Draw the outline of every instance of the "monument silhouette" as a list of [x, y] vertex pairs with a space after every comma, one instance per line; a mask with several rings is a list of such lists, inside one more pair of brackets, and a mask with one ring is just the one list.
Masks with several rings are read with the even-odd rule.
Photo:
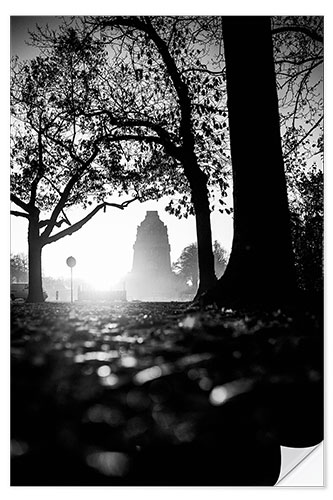
[[171, 271], [170, 248], [167, 226], [160, 219], [157, 211], [147, 211], [145, 218], [138, 227], [134, 249], [132, 270], [128, 275], [126, 287], [127, 295], [127, 300], [160, 301], [167, 301], [175, 299], [177, 292], [177, 282], [175, 274]]

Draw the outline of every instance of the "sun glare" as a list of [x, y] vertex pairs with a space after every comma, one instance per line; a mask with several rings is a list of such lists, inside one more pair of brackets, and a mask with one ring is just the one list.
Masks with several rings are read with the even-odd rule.
[[116, 284], [111, 282], [107, 277], [96, 275], [98, 276], [90, 276], [84, 281], [87, 281], [88, 285], [97, 290], [105, 291], [109, 289], [112, 285]]
[[84, 281], [87, 286], [99, 291], [105, 291], [115, 289], [123, 289], [125, 279], [127, 274], [130, 270], [131, 265], [126, 255], [110, 255], [108, 256], [100, 254], [98, 259], [91, 259], [91, 256], [82, 253], [81, 256], [77, 260], [78, 263], [75, 270], [76, 276]]
[[96, 290], [102, 291], [106, 291], [118, 286], [119, 287], [125, 278], [125, 273], [120, 270], [116, 269], [98, 269], [90, 269], [80, 274], [81, 279], [83, 279], [85, 283], [91, 287]]

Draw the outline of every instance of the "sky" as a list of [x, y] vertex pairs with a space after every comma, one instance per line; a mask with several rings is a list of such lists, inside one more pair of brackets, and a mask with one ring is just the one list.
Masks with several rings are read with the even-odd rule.
[[[171, 262], [175, 261], [186, 246], [196, 241], [195, 219], [192, 215], [187, 219], [178, 219], [164, 211], [168, 199], [163, 199], [158, 202], [132, 203], [123, 211], [111, 207], [107, 209], [106, 213], [100, 212], [76, 233], [44, 247], [42, 257], [43, 276], [67, 277], [70, 271], [66, 264], [67, 257], [72, 256], [76, 257], [77, 264], [74, 270], [76, 276], [84, 279], [91, 284], [100, 289], [106, 288], [118, 281], [131, 270], [133, 255], [133, 246], [135, 242], [137, 227], [143, 220], [147, 210], [157, 210], [162, 221], [167, 225], [171, 250]], [[41, 25], [48, 23], [52, 28], [58, 21], [53, 17], [18, 16], [11, 19], [11, 54], [26, 59], [35, 56], [37, 52], [24, 42], [29, 38], [28, 30], [34, 29], [36, 22]], [[217, 211], [211, 215], [213, 241], [217, 239], [228, 252], [231, 248], [233, 230], [231, 216], [224, 215]], [[27, 253], [27, 229], [28, 225], [25, 219], [12, 216], [10, 231], [11, 253]], [[72, 223], [78, 220], [87, 213], [78, 208], [67, 212], [69, 219]]]

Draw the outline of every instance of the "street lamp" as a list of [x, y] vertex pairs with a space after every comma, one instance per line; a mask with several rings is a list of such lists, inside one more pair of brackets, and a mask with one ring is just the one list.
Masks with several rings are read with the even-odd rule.
[[71, 303], [73, 303], [73, 268], [76, 264], [76, 259], [72, 256], [71, 256], [66, 259], [67, 266], [68, 265], [70, 267], [71, 271]]

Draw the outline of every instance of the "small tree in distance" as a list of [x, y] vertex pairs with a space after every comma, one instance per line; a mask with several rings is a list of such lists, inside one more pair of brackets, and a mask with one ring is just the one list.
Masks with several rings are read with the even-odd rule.
[[[184, 287], [188, 286], [192, 288], [196, 291], [199, 284], [198, 250], [197, 243], [192, 243], [183, 249], [179, 258], [173, 264], [173, 270], [177, 275]], [[228, 261], [228, 252], [221, 246], [219, 242], [215, 240], [213, 245], [214, 265], [216, 275], [219, 279], [223, 274]]]
[[213, 246], [214, 262], [215, 272], [218, 279], [222, 276], [226, 268], [228, 262], [229, 256], [229, 255], [225, 248], [223, 248], [217, 240], [215, 240]]
[[27, 256], [23, 252], [18, 254], [11, 254], [10, 261], [10, 276], [11, 282], [26, 282], [28, 278], [28, 260]]

